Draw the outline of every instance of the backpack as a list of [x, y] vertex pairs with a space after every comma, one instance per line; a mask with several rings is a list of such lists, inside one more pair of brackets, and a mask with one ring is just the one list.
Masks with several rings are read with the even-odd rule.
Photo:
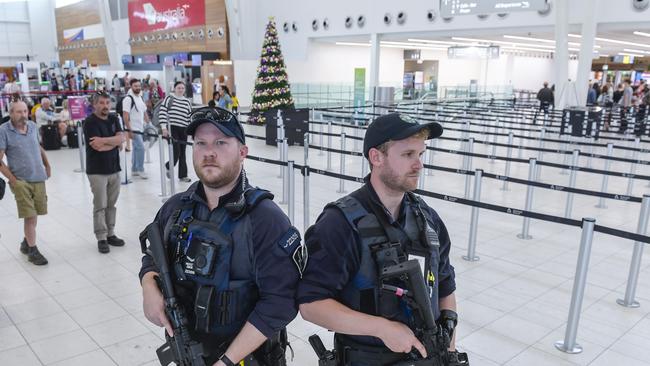
[[158, 127], [160, 130], [160, 122], [159, 115], [161, 106], [165, 103], [165, 106], [168, 112], [170, 108], [173, 104], [173, 97], [169, 96], [159, 101], [154, 105], [153, 110], [153, 115], [151, 119], [151, 121], [152, 125]]
[[124, 97], [119, 98], [117, 103], [116, 106], [116, 113], [121, 116], [123, 115], [123, 101], [126, 97], [131, 99], [131, 109], [135, 108], [137, 112], [138, 110], [135, 101], [132, 95], [127, 95]]

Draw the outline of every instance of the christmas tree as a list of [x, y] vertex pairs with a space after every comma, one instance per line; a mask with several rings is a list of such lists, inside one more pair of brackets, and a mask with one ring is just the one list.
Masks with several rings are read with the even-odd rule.
[[291, 93], [285, 66], [282, 55], [279, 43], [278, 36], [274, 19], [271, 17], [267, 25], [262, 50], [261, 58], [252, 98], [251, 113], [248, 121], [251, 123], [264, 123], [265, 121], [263, 114], [267, 110], [275, 108], [285, 109], [294, 107], [294, 102]]

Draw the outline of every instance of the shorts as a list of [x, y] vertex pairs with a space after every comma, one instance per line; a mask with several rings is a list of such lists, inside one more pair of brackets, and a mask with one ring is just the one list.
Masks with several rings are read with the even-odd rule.
[[29, 182], [18, 180], [10, 188], [15, 197], [19, 218], [27, 218], [47, 214], [47, 197], [45, 185], [45, 182]]

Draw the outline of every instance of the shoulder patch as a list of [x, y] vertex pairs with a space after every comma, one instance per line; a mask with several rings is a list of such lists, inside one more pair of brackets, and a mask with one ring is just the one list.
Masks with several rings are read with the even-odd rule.
[[295, 251], [296, 247], [300, 245], [301, 241], [300, 234], [296, 228], [292, 226], [278, 241], [277, 244], [287, 255], [291, 255]]

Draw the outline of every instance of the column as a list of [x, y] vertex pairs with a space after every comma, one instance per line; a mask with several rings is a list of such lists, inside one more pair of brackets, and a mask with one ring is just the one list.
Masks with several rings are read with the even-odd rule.
[[98, 9], [100, 16], [104, 37], [105, 45], [109, 59], [110, 64], [112, 69], [121, 69], [122, 67], [117, 50], [118, 49], [114, 35], [108, 0], [97, 0]]
[[588, 6], [583, 7], [582, 12], [583, 16], [581, 45], [580, 49], [576, 85], [576, 92], [578, 104], [580, 106], [585, 106], [589, 84], [589, 78], [592, 65], [594, 45], [595, 41], [597, 24], [595, 16], [595, 10], [598, 6], [598, 0], [593, 0], [593, 2]]
[[370, 78], [369, 87], [371, 100], [375, 100], [375, 87], [379, 87], [379, 74], [380, 52], [380, 36], [376, 33], [371, 33], [371, 48], [370, 71]]
[[561, 110], [565, 105], [569, 91], [568, 74], [568, 22], [569, 0], [556, 0], [554, 4], [556, 17], [555, 28], [555, 41], [556, 41], [554, 58], [555, 80], [555, 108]]

